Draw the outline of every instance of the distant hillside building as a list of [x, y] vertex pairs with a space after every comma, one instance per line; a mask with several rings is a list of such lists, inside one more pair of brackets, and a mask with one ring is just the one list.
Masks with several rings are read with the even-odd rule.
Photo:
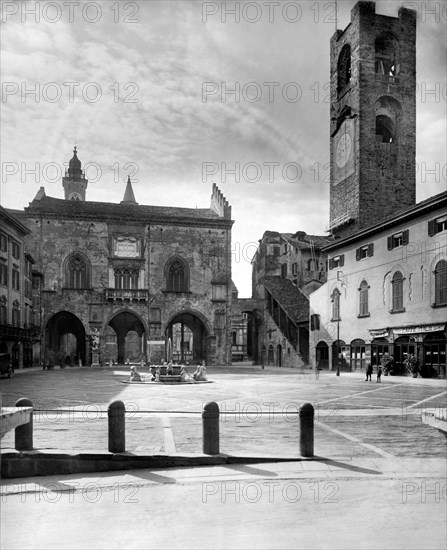
[[43, 275], [42, 306], [43, 340], [45, 351], [63, 353], [68, 364], [83, 364], [116, 362], [123, 363], [128, 359], [160, 362], [166, 357], [169, 338], [174, 360], [185, 362], [204, 361], [208, 364], [228, 364], [231, 360], [231, 337], [229, 320], [231, 301], [231, 208], [217, 187], [213, 185], [210, 208], [197, 209], [140, 205], [136, 202], [132, 185], [129, 178], [122, 203], [92, 202], [86, 199], [87, 181], [75, 149], [63, 182], [65, 199], [47, 197], [43, 187], [21, 215], [21, 222], [28, 227], [26, 243]]

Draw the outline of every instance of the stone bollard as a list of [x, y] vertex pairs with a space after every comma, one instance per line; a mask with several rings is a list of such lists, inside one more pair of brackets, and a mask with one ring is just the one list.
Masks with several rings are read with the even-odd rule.
[[[15, 428], [15, 449], [18, 451], [29, 451], [33, 450], [33, 414], [31, 411], [30, 420], [27, 424], [20, 425]], [[27, 398], [21, 398], [15, 403], [15, 407], [33, 407], [33, 404], [31, 400]]]
[[125, 406], [123, 402], [118, 400], [111, 403], [108, 407], [108, 451], [114, 453], [125, 452]]
[[219, 407], [217, 403], [213, 402], [209, 402], [204, 405], [202, 413], [203, 437], [203, 453], [211, 455], [219, 454]]
[[305, 403], [299, 408], [300, 431], [300, 454], [304, 457], [310, 457], [314, 456], [314, 407], [309, 403]]

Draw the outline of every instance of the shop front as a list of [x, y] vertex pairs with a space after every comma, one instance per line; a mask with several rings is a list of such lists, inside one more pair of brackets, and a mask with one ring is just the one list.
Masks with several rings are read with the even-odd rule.
[[391, 355], [394, 365], [393, 374], [403, 375], [408, 374], [406, 363], [407, 359], [412, 355], [419, 361], [419, 375], [425, 378], [446, 378], [446, 324], [433, 323], [431, 324], [402, 326], [375, 330], [369, 330], [372, 337], [371, 344], [371, 361], [373, 365], [381, 364], [384, 354]]

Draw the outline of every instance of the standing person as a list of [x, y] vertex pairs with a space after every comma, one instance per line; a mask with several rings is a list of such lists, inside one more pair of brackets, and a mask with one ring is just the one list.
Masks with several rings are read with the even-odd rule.
[[319, 361], [316, 365], [315, 370], [315, 376], [316, 380], [319, 380], [319, 376], [321, 368], [320, 369], [320, 365]]
[[379, 363], [377, 370], [377, 383], [381, 383], [382, 367]]
[[364, 381], [372, 381], [372, 378], [373, 368], [370, 362], [367, 366], [366, 375], [366, 380]]

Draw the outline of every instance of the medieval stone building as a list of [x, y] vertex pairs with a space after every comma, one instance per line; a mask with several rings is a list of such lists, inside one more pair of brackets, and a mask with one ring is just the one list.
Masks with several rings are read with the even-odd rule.
[[228, 364], [231, 360], [231, 339], [229, 317], [231, 302], [231, 208], [215, 184], [212, 190], [211, 207], [199, 209], [138, 205], [129, 178], [122, 203], [92, 202], [86, 199], [87, 182], [75, 149], [63, 182], [65, 199], [48, 197], [42, 187], [24, 212], [19, 214], [20, 220], [30, 231], [26, 243], [44, 280], [41, 295], [42, 338], [46, 358], [55, 353], [60, 355], [59, 360], [69, 364], [83, 364], [117, 362], [132, 360], [162, 361], [170, 350], [174, 359], [184, 362], [204, 361], [208, 364]]
[[330, 228], [333, 235], [342, 237], [388, 218], [414, 205], [415, 201], [416, 103], [416, 12], [401, 7], [398, 18], [375, 14], [375, 2], [361, 1], [356, 4], [351, 13], [351, 23], [343, 30], [337, 30], [331, 40], [330, 153]]
[[320, 249], [331, 241], [326, 236], [307, 235], [303, 230], [293, 233], [281, 233], [273, 231], [266, 231], [260, 240], [258, 249], [252, 260], [252, 300], [255, 308], [249, 318], [251, 325], [248, 333], [257, 344], [257, 356], [262, 364], [292, 367], [299, 367], [307, 365], [309, 361], [309, 294], [326, 283], [326, 255]]

